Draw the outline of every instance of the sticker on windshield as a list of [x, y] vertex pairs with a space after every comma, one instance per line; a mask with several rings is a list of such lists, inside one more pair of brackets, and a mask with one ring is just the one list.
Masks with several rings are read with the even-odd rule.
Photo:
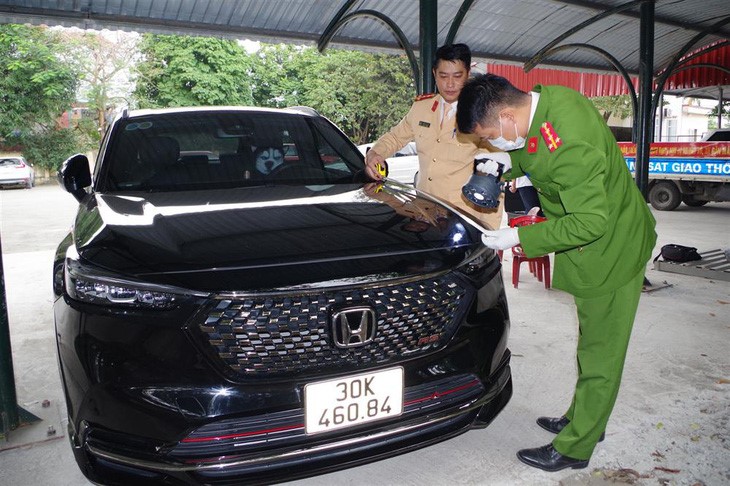
[[125, 128], [126, 131], [131, 131], [141, 129], [139, 130], [143, 130], [151, 128], [153, 124], [152, 122], [146, 121], [148, 122], [132, 123], [128, 124]]

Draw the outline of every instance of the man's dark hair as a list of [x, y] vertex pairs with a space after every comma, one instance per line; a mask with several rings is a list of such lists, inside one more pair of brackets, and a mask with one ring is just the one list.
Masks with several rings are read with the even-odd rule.
[[492, 74], [483, 74], [475, 77], [466, 82], [459, 95], [457, 109], [456, 120], [459, 131], [463, 133], [472, 133], [477, 123], [483, 126], [494, 125], [498, 124], [498, 114], [504, 107], [509, 106], [517, 107], [524, 103], [527, 93], [516, 88], [509, 81], [503, 77]]
[[442, 60], [447, 61], [459, 61], [463, 62], [466, 69], [470, 71], [471, 63], [471, 52], [469, 47], [465, 44], [450, 44], [439, 47], [436, 51], [432, 65], [433, 69], [437, 67], [438, 62]]

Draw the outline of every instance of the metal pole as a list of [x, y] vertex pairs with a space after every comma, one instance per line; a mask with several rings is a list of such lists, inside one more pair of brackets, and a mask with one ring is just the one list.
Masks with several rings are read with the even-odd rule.
[[659, 117], [658, 132], [655, 133], [655, 137], [656, 141], [662, 141], [663, 135], [664, 112], [663, 105], [663, 92], [659, 99], [658, 107], [659, 111]]
[[718, 86], [719, 92], [718, 113], [718, 129], [722, 128], [722, 122], [723, 100], [723, 90], [722, 86]]
[[3, 267], [2, 260], [2, 245], [0, 240], [0, 434], [5, 435], [9, 431], [18, 427], [19, 423], [19, 417], [14, 376], [8, 319]]
[[431, 64], [437, 48], [437, 0], [420, 0], [420, 55], [422, 86], [422, 93], [429, 93], [434, 92], [434, 81], [431, 70]]
[[653, 124], [653, 114], [651, 109], [653, 76], [654, 40], [654, 18], [655, 6], [654, 1], [646, 1], [640, 5], [640, 54], [639, 77], [639, 116], [637, 122], [636, 182], [642, 194], [646, 200], [648, 188], [648, 176], [650, 144], [652, 140]]

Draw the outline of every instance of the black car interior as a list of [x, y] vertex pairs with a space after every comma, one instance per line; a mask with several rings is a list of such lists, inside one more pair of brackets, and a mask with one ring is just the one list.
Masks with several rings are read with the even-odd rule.
[[[356, 147], [328, 141], [342, 139], [341, 135], [332, 133], [336, 129], [325, 122], [311, 117], [296, 115], [287, 116], [260, 114], [228, 114], [195, 112], [182, 114], [167, 114], [133, 119], [119, 128], [124, 131], [117, 136], [108, 156], [113, 158], [104, 164], [109, 172], [107, 177], [99, 177], [110, 186], [103, 189], [113, 191], [170, 191], [283, 184], [327, 184], [351, 182], [364, 165]], [[280, 157], [278, 165], [269, 170], [256, 166], [255, 153], [259, 147], [275, 147]]]

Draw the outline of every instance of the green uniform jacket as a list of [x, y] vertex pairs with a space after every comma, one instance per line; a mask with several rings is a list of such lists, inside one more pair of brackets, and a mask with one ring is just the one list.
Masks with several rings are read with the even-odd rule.
[[655, 221], [633, 179], [613, 135], [601, 115], [589, 100], [576, 91], [560, 86], [538, 86], [533, 89], [540, 97], [524, 148], [511, 152], [513, 167], [508, 179], [527, 174], [538, 192], [543, 211], [548, 221], [518, 229], [520, 242], [527, 256], [534, 257], [555, 252], [553, 286], [583, 298], [595, 297], [612, 291], [625, 284], [645, 268], [656, 242]]

